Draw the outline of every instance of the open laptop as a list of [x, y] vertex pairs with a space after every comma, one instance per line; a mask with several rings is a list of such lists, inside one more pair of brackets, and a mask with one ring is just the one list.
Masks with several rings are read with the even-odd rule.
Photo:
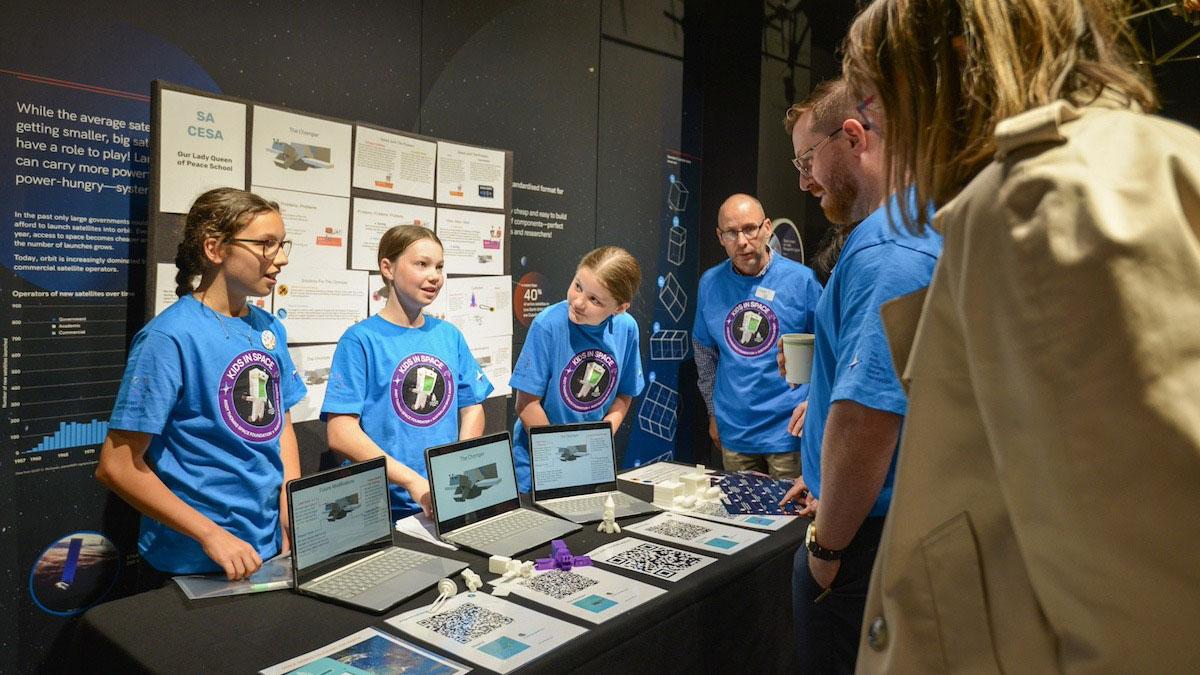
[[394, 546], [393, 541], [385, 457], [370, 460], [288, 481], [289, 530], [293, 547], [292, 563], [295, 591], [378, 614], [467, 567], [467, 563]]
[[537, 506], [576, 523], [594, 522], [602, 519], [605, 502], [611, 496], [615, 504], [614, 515], [620, 517], [656, 512], [661, 510], [652, 504], [619, 491], [617, 485], [614, 448], [611, 427], [607, 421], [534, 427], [528, 430], [532, 473], [532, 494]]
[[434, 519], [438, 536], [445, 541], [487, 555], [513, 556], [580, 529], [576, 524], [520, 506], [509, 435], [505, 432], [427, 449], [425, 453], [427, 473], [431, 486]]

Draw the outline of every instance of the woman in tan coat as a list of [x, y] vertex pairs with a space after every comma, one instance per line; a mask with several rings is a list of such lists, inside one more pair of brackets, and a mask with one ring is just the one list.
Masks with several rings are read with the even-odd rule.
[[936, 227], [945, 237], [944, 251], [929, 290], [883, 309], [895, 360], [909, 391], [909, 406], [892, 506], [872, 578], [857, 668], [866, 672], [1198, 672], [1200, 658], [1200, 392], [1200, 133], [1150, 114], [1156, 97], [1129, 55], [1120, 4], [1112, 0], [876, 0], [855, 22], [848, 41], [846, 76], [861, 94], [878, 96], [886, 111], [887, 170], [892, 188], [915, 184], [916, 202], [937, 205], [931, 223], [920, 209], [898, 209], [919, 216], [907, 228]]

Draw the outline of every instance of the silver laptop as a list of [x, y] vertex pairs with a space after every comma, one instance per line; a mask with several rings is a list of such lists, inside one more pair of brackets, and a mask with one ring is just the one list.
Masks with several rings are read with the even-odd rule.
[[445, 541], [487, 555], [513, 556], [580, 529], [576, 524], [520, 506], [509, 435], [505, 432], [427, 449], [425, 453], [427, 473], [431, 486], [434, 519], [438, 536]]
[[617, 485], [614, 444], [610, 425], [606, 421], [529, 428], [529, 445], [531, 461], [533, 499], [537, 506], [576, 523], [601, 521], [606, 500], [613, 497], [615, 518], [656, 512], [661, 510], [652, 504], [619, 491]]
[[300, 593], [374, 612], [382, 612], [467, 567], [467, 563], [394, 546], [385, 458], [378, 458], [316, 474], [287, 482], [287, 497], [290, 516], [289, 530], [293, 547], [292, 563], [295, 590]]

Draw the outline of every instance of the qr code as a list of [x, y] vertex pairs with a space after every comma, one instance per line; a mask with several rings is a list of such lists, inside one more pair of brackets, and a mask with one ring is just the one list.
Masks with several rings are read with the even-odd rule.
[[419, 620], [417, 624], [443, 636], [464, 644], [513, 622], [513, 618], [467, 602], [453, 610], [436, 614], [427, 618]]
[[557, 600], [561, 600], [598, 583], [596, 580], [571, 572], [552, 570], [536, 576], [522, 583], [526, 587], [549, 596]]
[[605, 561], [609, 564], [640, 572], [665, 579], [670, 579], [683, 574], [692, 568], [702, 564], [703, 558], [681, 550], [648, 543], [642, 543]]
[[695, 506], [694, 511], [703, 514], [726, 519], [735, 519], [722, 504], [714, 502], [700, 502]]
[[651, 527], [647, 527], [645, 531], [662, 535], [662, 536], [686, 540], [692, 540], [704, 535], [712, 530], [696, 524], [673, 520], [667, 520], [659, 524]]

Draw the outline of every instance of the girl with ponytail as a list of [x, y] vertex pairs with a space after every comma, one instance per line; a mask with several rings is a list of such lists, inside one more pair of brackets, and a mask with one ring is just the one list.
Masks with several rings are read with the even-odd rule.
[[138, 547], [143, 559], [138, 586], [144, 589], [163, 584], [167, 574], [222, 572], [231, 580], [249, 577], [266, 559], [290, 548], [280, 523], [287, 522], [286, 501], [280, 497], [285, 481], [299, 476], [298, 448], [288, 412], [306, 393], [288, 353], [284, 327], [274, 316], [248, 303], [248, 298], [269, 295], [290, 251], [278, 205], [244, 190], [220, 187], [201, 194], [190, 209], [176, 257], [176, 301], [135, 335], [95, 476], [142, 513]]

